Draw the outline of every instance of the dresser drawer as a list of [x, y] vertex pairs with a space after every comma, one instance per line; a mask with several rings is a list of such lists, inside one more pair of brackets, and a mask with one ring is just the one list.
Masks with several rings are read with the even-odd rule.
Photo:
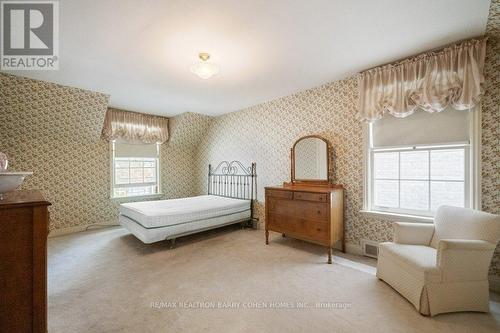
[[266, 190], [266, 195], [270, 197], [282, 198], [287, 199], [292, 199], [293, 195], [294, 194], [290, 191], [271, 190]]
[[287, 216], [271, 214], [266, 222], [268, 229], [279, 232], [288, 233], [296, 237], [321, 242], [321, 243], [326, 242], [330, 239], [329, 232], [329, 223], [314, 222], [310, 220], [296, 217]]
[[317, 193], [301, 192], [294, 192], [293, 196], [295, 200], [315, 201], [322, 202], [327, 202], [328, 195], [326, 194]]
[[316, 221], [327, 221], [329, 216], [329, 205], [325, 203], [306, 201], [300, 201], [269, 197], [266, 203], [266, 207], [268, 211], [276, 214], [281, 215], [299, 218], [308, 219]]
[[328, 221], [329, 213], [329, 206], [327, 203], [307, 202], [303, 202], [291, 201], [295, 203], [294, 212], [293, 216], [297, 217], [317, 221]]
[[268, 197], [268, 198], [265, 204], [267, 209], [271, 212], [275, 214], [282, 215], [286, 215], [291, 216], [295, 215], [295, 205], [293, 200], [285, 199], [284, 198]]
[[328, 242], [330, 238], [329, 228], [329, 224], [325, 223], [317, 223], [313, 225], [312, 225], [308, 228], [307, 235], [310, 239], [317, 240], [325, 242]]

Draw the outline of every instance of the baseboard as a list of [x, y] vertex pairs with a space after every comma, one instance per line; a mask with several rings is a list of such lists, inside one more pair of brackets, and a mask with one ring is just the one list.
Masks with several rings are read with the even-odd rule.
[[353, 243], [346, 243], [346, 252], [352, 254], [359, 255], [363, 255], [363, 253], [361, 245]]
[[119, 226], [119, 224], [112, 224], [108, 225], [83, 225], [70, 227], [66, 228], [56, 229], [50, 231], [48, 236], [49, 238], [61, 236], [79, 232], [85, 231], [90, 228], [108, 227], [115, 226]]
[[87, 227], [87, 225], [83, 225], [81, 226], [75, 226], [66, 228], [56, 229], [50, 231], [48, 236], [49, 238], [66, 235], [69, 234], [78, 232], [85, 231]]
[[500, 293], [500, 277], [498, 276], [489, 276], [489, 289], [495, 292]]

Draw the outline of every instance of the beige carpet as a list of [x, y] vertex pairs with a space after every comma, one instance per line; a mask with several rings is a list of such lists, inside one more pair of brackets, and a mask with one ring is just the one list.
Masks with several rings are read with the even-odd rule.
[[108, 228], [49, 239], [49, 332], [345, 332], [498, 332], [500, 328], [500, 303], [491, 301], [491, 314], [471, 313], [446, 314], [431, 318], [420, 316], [409, 303], [387, 285], [375, 277], [374, 260], [336, 253], [333, 265], [326, 265], [324, 249], [318, 246], [272, 234], [270, 245], [264, 246], [264, 233], [260, 230], [238, 230], [235, 226], [179, 239], [176, 249], [170, 250], [168, 242], [145, 245], [121, 228]]

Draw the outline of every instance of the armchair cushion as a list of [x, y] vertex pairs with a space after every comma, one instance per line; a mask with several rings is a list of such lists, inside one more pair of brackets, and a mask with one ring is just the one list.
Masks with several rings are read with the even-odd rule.
[[418, 245], [398, 244], [389, 242], [379, 244], [379, 257], [382, 256], [390, 258], [402, 268], [414, 275], [419, 277], [423, 281], [425, 280], [440, 281], [440, 273], [436, 262], [437, 252], [433, 247]]
[[393, 223], [394, 231], [394, 242], [397, 243], [402, 244], [423, 245], [428, 246], [434, 233], [434, 225], [430, 223], [410, 223], [396, 222]]

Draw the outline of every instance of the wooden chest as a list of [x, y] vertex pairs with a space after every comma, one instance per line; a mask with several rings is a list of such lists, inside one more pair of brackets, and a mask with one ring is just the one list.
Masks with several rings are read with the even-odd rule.
[[0, 332], [47, 332], [47, 261], [48, 207], [50, 203], [45, 200], [39, 191], [14, 191], [4, 194], [4, 199], [0, 201], [0, 321], [1, 325]]
[[328, 263], [332, 263], [332, 248], [337, 242], [341, 243], [342, 251], [345, 251], [343, 212], [343, 186], [326, 187], [310, 186], [292, 186], [265, 187], [265, 209], [266, 215], [265, 220], [266, 244], [269, 244], [269, 231], [279, 232], [287, 236], [312, 242], [326, 246], [328, 254]]

